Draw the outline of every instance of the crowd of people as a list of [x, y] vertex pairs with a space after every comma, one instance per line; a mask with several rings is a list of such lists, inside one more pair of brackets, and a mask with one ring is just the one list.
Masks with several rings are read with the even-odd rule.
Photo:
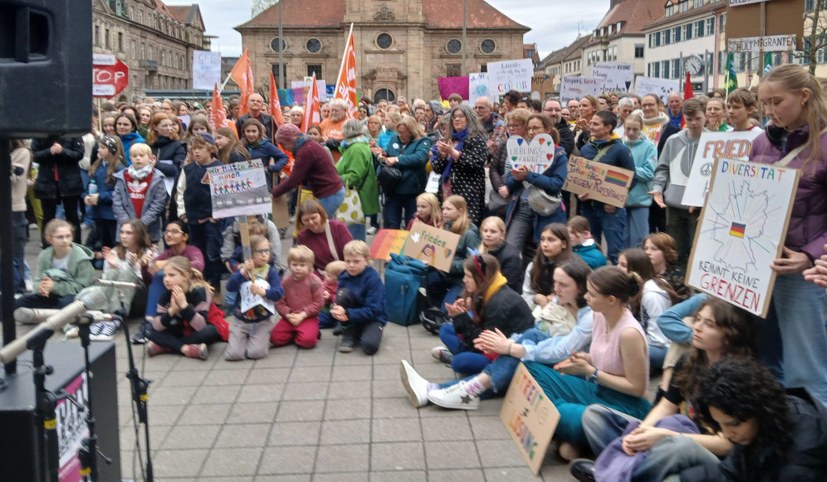
[[[250, 96], [243, 116], [238, 99], [229, 99], [226, 126], [213, 126], [209, 105], [168, 100], [105, 104], [83, 138], [49, 138], [12, 142], [15, 280], [18, 311], [64, 307], [99, 277], [135, 284], [124, 296], [107, 287], [108, 313], [119, 309], [143, 320], [133, 342], [146, 343], [148, 356], [170, 353], [207, 360], [210, 344], [224, 340], [226, 361], [265, 358], [271, 348], [292, 344], [312, 350], [326, 328], [339, 337], [338, 351], [377, 354], [387, 319], [384, 281], [372, 266], [367, 238], [380, 229], [410, 229], [415, 220], [456, 234], [460, 240], [447, 273], [429, 268], [425, 280], [427, 304], [446, 313], [432, 356], [465, 377], [446, 384], [432, 384], [402, 359], [401, 379], [413, 405], [473, 410], [485, 399], [503, 395], [521, 361], [562, 415], [555, 432], [559, 453], [579, 480], [823, 480], [827, 475], [827, 326], [827, 102], [817, 79], [798, 66], [786, 65], [767, 73], [756, 92], [744, 89], [686, 99], [672, 92], [665, 103], [658, 95], [609, 94], [564, 102], [511, 91], [501, 99], [478, 97], [472, 105], [453, 94], [445, 105], [436, 101], [362, 102], [352, 119], [339, 99], [322, 105], [322, 122], [301, 131], [305, 113], [300, 106], [285, 106], [282, 113], [269, 112], [261, 94]], [[701, 133], [760, 130], [749, 157], [752, 162], [784, 165], [802, 170], [781, 258], [765, 260], [777, 274], [768, 317], [760, 318], [689, 288], [683, 280], [700, 211], [680, 203]], [[214, 217], [208, 168], [259, 158], [273, 197], [287, 207], [295, 232], [272, 216]], [[622, 208], [562, 191], [572, 154], [635, 172], [626, 203]], [[506, 147], [509, 136], [533, 137], [547, 133], [556, 144], [550, 166], [542, 174], [514, 165]], [[43, 249], [29, 279], [23, 251], [31, 223], [38, 224]], [[92, 330], [97, 339], [111, 339], [119, 324], [103, 321]], [[342, 216], [341, 207], [356, 196], [362, 218]], [[651, 375], [662, 376], [654, 401], [646, 398]], [[281, 242], [290, 237], [294, 244], [284, 256]]]

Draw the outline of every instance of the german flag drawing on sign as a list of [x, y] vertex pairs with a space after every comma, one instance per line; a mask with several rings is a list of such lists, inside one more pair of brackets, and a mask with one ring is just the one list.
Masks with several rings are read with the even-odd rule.
[[746, 225], [744, 224], [734, 222], [731, 224], [731, 228], [729, 234], [732, 236], [740, 238], [744, 238]]

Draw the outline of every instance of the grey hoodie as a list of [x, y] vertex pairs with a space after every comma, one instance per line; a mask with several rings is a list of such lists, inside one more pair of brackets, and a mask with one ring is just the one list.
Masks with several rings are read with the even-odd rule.
[[690, 208], [681, 203], [685, 187], [688, 181], [696, 151], [699, 145], [699, 138], [689, 140], [688, 131], [685, 129], [668, 138], [660, 155], [653, 183], [653, 191], [663, 193], [665, 204], [670, 207], [687, 210]]

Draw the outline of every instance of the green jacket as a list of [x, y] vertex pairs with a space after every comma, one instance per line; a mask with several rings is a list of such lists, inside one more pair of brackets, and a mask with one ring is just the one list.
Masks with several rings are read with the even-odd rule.
[[48, 247], [39, 254], [37, 261], [36, 271], [33, 277], [33, 282], [36, 288], [40, 281], [45, 277], [51, 278], [54, 282], [52, 293], [58, 296], [63, 296], [76, 294], [92, 284], [94, 272], [92, 264], [93, 254], [91, 250], [74, 242], [68, 264], [68, 272], [52, 268], [52, 262], [54, 251], [53, 247]]
[[335, 166], [347, 189], [356, 189], [359, 193], [362, 209], [365, 215], [371, 215], [379, 213], [379, 195], [376, 174], [373, 164], [373, 156], [367, 142], [368, 137], [359, 137], [342, 141], [340, 149], [342, 156]]
[[[452, 261], [449, 277], [461, 280], [464, 275], [464, 262], [471, 252], [468, 250], [474, 250], [478, 249], [481, 240], [478, 228], [475, 224], [470, 224], [468, 229], [461, 236], [457, 246], [455, 255]], [[450, 230], [451, 222], [446, 222], [443, 229]]]

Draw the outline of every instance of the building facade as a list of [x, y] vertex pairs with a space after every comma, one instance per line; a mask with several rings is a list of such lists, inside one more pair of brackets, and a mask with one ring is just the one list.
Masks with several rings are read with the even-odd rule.
[[[363, 96], [372, 100], [419, 97], [434, 98], [438, 96], [437, 78], [445, 76], [460, 76], [468, 73], [486, 71], [486, 63], [523, 58], [523, 37], [529, 28], [519, 24], [481, 0], [467, 0], [467, 46], [462, 43], [463, 12], [462, 3], [447, 4], [438, 0], [326, 0], [322, 9], [319, 3], [296, 0], [282, 0], [282, 5], [275, 4], [236, 29], [242, 36], [243, 48], [249, 50], [257, 86], [266, 89], [270, 71], [286, 80], [284, 86], [313, 74], [331, 84], [336, 83], [349, 26], [353, 24], [358, 76], [357, 84]], [[283, 51], [284, 64], [279, 69], [279, 50]], [[281, 23], [283, 39], [277, 37]]]
[[146, 89], [192, 89], [192, 58], [194, 50], [209, 50], [209, 39], [205, 34], [204, 22], [198, 5], [180, 6], [168, 6], [158, 0], [93, 0], [93, 53], [114, 54], [129, 67], [129, 86], [118, 98], [131, 99], [141, 96]]

